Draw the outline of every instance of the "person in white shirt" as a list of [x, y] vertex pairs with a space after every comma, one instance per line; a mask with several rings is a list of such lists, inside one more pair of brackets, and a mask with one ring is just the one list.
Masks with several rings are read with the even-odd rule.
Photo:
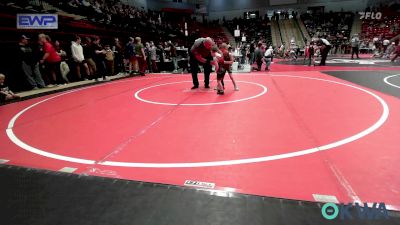
[[264, 59], [266, 66], [265, 70], [268, 71], [270, 70], [269, 67], [271, 63], [273, 55], [273, 47], [271, 46], [265, 51], [264, 55]]
[[389, 40], [385, 38], [383, 41], [383, 53], [385, 53], [388, 46], [389, 46], [390, 42]]
[[78, 36], [76, 36], [74, 40], [74, 41], [71, 42], [71, 51], [72, 57], [75, 63], [76, 72], [76, 76], [77, 74], [79, 80], [82, 80], [81, 71], [81, 67], [83, 66], [87, 75], [91, 74], [90, 73], [89, 68], [85, 60], [83, 52], [83, 48], [81, 44], [81, 38]]
[[290, 58], [292, 61], [296, 61], [297, 59], [297, 54], [296, 52], [298, 48], [297, 43], [296, 45], [295, 41], [291, 41], [290, 45], [289, 49], [290, 47], [289, 54]]

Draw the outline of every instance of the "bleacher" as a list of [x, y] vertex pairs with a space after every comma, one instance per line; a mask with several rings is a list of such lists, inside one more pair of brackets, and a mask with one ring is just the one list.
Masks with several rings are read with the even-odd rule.
[[367, 39], [371, 39], [378, 36], [382, 36], [386, 38], [390, 39], [394, 37], [400, 33], [400, 16], [396, 15], [392, 15], [394, 16], [388, 16], [379, 20], [373, 20], [371, 19], [363, 20], [362, 23], [361, 31], [363, 38]]
[[223, 43], [227, 43], [228, 39], [225, 34], [221, 26], [215, 21], [211, 23], [209, 23], [203, 24], [195, 21], [191, 21], [188, 23], [188, 27], [190, 31], [191, 41], [195, 41], [192, 39], [195, 39], [201, 37], [210, 37], [214, 39], [215, 43], [219, 45]]
[[354, 13], [348, 12], [331, 12], [323, 14], [317, 13], [313, 14], [311, 13], [301, 14], [301, 18], [307, 30], [311, 37], [326, 36], [335, 36], [339, 33], [345, 37], [349, 38], [353, 21]]
[[[381, 5], [383, 4], [373, 6], [373, 4], [365, 9], [365, 12], [373, 12], [374, 15], [371, 14], [368, 18], [363, 18], [361, 22], [361, 36], [366, 40], [371, 40], [376, 37], [390, 39], [394, 37], [400, 33], [400, 16], [398, 12], [400, 8], [400, 4], [393, 2], [388, 5]], [[372, 16], [376, 17], [378, 11], [381, 15], [380, 19], [375, 18], [371, 18]]]
[[303, 38], [300, 30], [297, 26], [294, 19], [287, 19], [285, 20], [279, 20], [279, 26], [281, 30], [282, 36], [282, 38], [286, 45], [285, 47], [288, 49], [292, 40], [296, 43], [296, 45], [302, 48], [305, 46], [304, 38]]
[[241, 33], [245, 34], [248, 42], [252, 42], [254, 40], [263, 40], [269, 45], [273, 44], [272, 43], [271, 26], [270, 22], [266, 16], [266, 19], [259, 18], [253, 19], [247, 19], [239, 18], [241, 19], [236, 18], [232, 20], [227, 21], [226, 20], [224, 25], [228, 28], [232, 35], [234, 34], [234, 30], [236, 30], [237, 26], [239, 26]]

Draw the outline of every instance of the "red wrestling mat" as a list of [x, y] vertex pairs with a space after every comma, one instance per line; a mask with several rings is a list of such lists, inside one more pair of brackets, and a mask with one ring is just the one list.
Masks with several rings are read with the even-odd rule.
[[229, 78], [225, 77], [226, 91], [225, 96], [219, 96], [211, 89], [190, 90], [191, 84], [190, 75], [169, 75], [127, 79], [56, 94], [0, 107], [0, 126], [3, 131], [0, 135], [0, 159], [9, 164], [54, 170], [59, 170], [66, 167], [75, 168], [76, 173], [179, 185], [183, 185], [186, 179], [214, 183], [217, 189], [267, 196], [315, 201], [320, 195], [340, 201], [385, 202], [391, 209], [400, 206], [398, 168], [398, 141], [400, 130], [400, 100], [354, 84], [315, 72], [302, 72], [235, 74], [241, 91], [235, 92]]

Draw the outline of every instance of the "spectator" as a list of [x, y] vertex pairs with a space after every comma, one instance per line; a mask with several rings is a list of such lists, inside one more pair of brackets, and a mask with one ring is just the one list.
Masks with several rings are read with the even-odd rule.
[[76, 75], [77, 75], [79, 80], [81, 80], [83, 79], [81, 73], [81, 68], [82, 66], [85, 70], [88, 77], [90, 74], [89, 68], [87, 63], [85, 60], [83, 48], [81, 44], [81, 38], [78, 36], [77, 36], [73, 39], [75, 40], [71, 42], [71, 50], [72, 58], [74, 62], [76, 71]]
[[260, 43], [262, 42], [258, 43], [257, 48], [255, 50], [255, 61], [257, 64], [257, 70], [260, 71], [261, 71], [262, 64], [263, 62], [263, 58], [262, 43]]
[[144, 47], [142, 43], [141, 44], [141, 39], [140, 37], [136, 37], [135, 40], [135, 51], [137, 60], [139, 67], [139, 73], [141, 76], [145, 76], [146, 64], [146, 58], [144, 50]]
[[135, 49], [134, 38], [130, 37], [128, 42], [125, 48], [125, 58], [127, 61], [129, 65], [129, 72], [132, 76], [134, 69], [135, 71], [135, 66], [136, 58]]
[[[150, 48], [150, 44], [151, 43], [147, 42], [145, 44], [145, 49], [146, 61], [147, 65], [151, 65], [150, 49], [151, 47]], [[151, 73], [153, 72], [151, 66], [148, 66], [147, 70], [145, 71]]]
[[241, 48], [240, 47], [241, 59], [240, 63], [242, 64], [245, 64], [246, 63], [246, 59], [247, 49], [246, 44], [243, 44]]
[[112, 49], [114, 53], [114, 74], [117, 74], [123, 71], [124, 66], [123, 59], [123, 45], [121, 41], [117, 38], [114, 38], [114, 45], [112, 48]]
[[48, 77], [50, 81], [54, 84], [64, 84], [65, 82], [62, 77], [60, 69], [61, 59], [60, 55], [58, 55], [53, 45], [51, 44], [50, 39], [48, 36], [42, 33], [38, 35], [39, 43], [43, 45], [43, 50], [44, 54], [42, 60], [39, 60], [41, 64], [45, 63], [45, 65], [47, 72]]
[[24, 35], [22, 35], [19, 44], [18, 59], [20, 63], [21, 68], [26, 79], [30, 85], [32, 89], [36, 89], [45, 87], [45, 84], [42, 78], [39, 67], [39, 63], [35, 58], [33, 54], [32, 48], [28, 46], [28, 42], [29, 38]]
[[176, 47], [172, 41], [170, 41], [168, 42], [170, 50], [170, 54], [173, 65], [174, 68], [173, 73], [176, 73], [178, 70], [177, 52], [177, 51]]
[[283, 42], [279, 48], [278, 50], [281, 57], [284, 57], [285, 53], [285, 42]]
[[149, 56], [151, 65], [150, 63], [149, 65], [149, 69], [154, 73], [158, 72], [157, 63], [156, 64], [157, 56], [157, 50], [156, 46], [155, 46], [153, 41], [151, 41], [149, 45], [150, 45], [149, 50]]
[[105, 52], [106, 50], [105, 59], [106, 67], [107, 71], [107, 75], [111, 76], [114, 75], [114, 53], [111, 49], [109, 45], [105, 45]]
[[395, 42], [392, 42], [390, 46], [388, 47], [387, 48], [385, 53], [383, 57], [383, 58], [388, 59], [390, 58], [391, 54], [395, 52], [396, 49]]
[[266, 66], [265, 70], [268, 71], [270, 70], [269, 67], [271, 63], [271, 61], [273, 54], [273, 48], [271, 45], [265, 52], [264, 56], [264, 60], [266, 64]]
[[379, 54], [380, 50], [380, 41], [379, 37], [375, 36], [373, 39], [374, 47], [375, 45], [375, 50], [378, 51]]
[[0, 73], [0, 102], [3, 102], [15, 99], [19, 99], [20, 97], [12, 92], [5, 84], [5, 75]]
[[359, 43], [360, 41], [358, 37], [358, 34], [354, 34], [351, 40], [352, 51], [351, 58], [352, 59], [354, 58], [354, 54], [356, 54], [358, 60], [359, 58]]
[[391, 62], [394, 62], [400, 54], [400, 41], [394, 53], [394, 55], [392, 59], [391, 58]]
[[253, 41], [250, 45], [249, 53], [250, 52], [249, 63], [251, 66], [254, 62], [254, 56], [255, 48], [255, 44]]
[[165, 60], [165, 56], [163, 55], [165, 55], [164, 46], [162, 42], [159, 42], [159, 45], [157, 46], [157, 50], [159, 57], [160, 62], [161, 66], [163, 64]]
[[390, 42], [386, 37], [383, 41], [383, 53], [385, 53], [388, 46], [389, 46]]
[[292, 18], [295, 19], [296, 19], [297, 15], [298, 14], [294, 11], [292, 11]]
[[339, 49], [340, 51], [341, 44], [341, 40], [339, 38], [340, 36], [338, 32], [336, 35], [336, 39], [333, 43], [334, 47], [334, 54], [337, 54], [338, 52]]
[[297, 51], [298, 47], [295, 42], [296, 41], [292, 40], [291, 41], [289, 48], [289, 57], [294, 61], [298, 60], [297, 59]]
[[96, 63], [97, 71], [96, 81], [99, 81], [99, 78], [102, 77], [104, 82], [106, 79], [107, 81], [106, 73], [105, 58], [106, 52], [103, 48], [100, 43], [100, 39], [99, 37], [95, 37], [93, 42], [94, 54], [94, 62]]
[[66, 62], [67, 53], [60, 47], [60, 45], [59, 41], [55, 41], [55, 47], [57, 54], [61, 57], [60, 70], [62, 77], [66, 82], [69, 82], [69, 80], [67, 76], [69, 74], [70, 70], [69, 66]]
[[94, 46], [90, 37], [86, 37], [85, 39], [85, 43], [83, 46], [83, 54], [87, 63], [89, 71], [88, 75], [91, 77], [93, 77], [96, 75], [97, 71], [97, 67], [95, 61], [94, 63], [95, 51]]

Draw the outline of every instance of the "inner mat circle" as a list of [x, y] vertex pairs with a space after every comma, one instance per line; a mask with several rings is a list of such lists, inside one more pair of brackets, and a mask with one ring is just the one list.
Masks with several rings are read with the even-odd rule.
[[[174, 82], [159, 84], [144, 88], [137, 91], [134, 95], [136, 99], [143, 102], [153, 104], [160, 105], [177, 106], [175, 105], [184, 106], [203, 106], [218, 105], [241, 102], [257, 98], [267, 93], [267, 87], [261, 84], [253, 82], [245, 81], [235, 81], [238, 83], [243, 84], [247, 86], [255, 86], [257, 92], [248, 97], [243, 96], [235, 100], [235, 96], [229, 97], [227, 101], [225, 96], [217, 96], [215, 91], [211, 89], [198, 89], [192, 90], [185, 88], [187, 85], [180, 87], [179, 86], [174, 90], [170, 90], [169, 94], [170, 92], [179, 93], [179, 96], [177, 96], [176, 102], [157, 101], [156, 99], [151, 99], [140, 96], [146, 92], [152, 94], [149, 92], [157, 92], [159, 95], [164, 95], [165, 98], [171, 98], [171, 95], [166, 95], [161, 88], [172, 85], [176, 86], [185, 83], [191, 83], [191, 81], [181, 81], [177, 82]], [[210, 100], [210, 102], [206, 102], [186, 103], [191, 100], [204, 101]], [[225, 86], [231, 86], [230, 81], [225, 81]], [[242, 95], [243, 92], [235, 92], [235, 95]], [[225, 95], [230, 95], [227, 90]], [[198, 99], [194, 99], [197, 97]], [[157, 96], [162, 97], [164, 96]]]

